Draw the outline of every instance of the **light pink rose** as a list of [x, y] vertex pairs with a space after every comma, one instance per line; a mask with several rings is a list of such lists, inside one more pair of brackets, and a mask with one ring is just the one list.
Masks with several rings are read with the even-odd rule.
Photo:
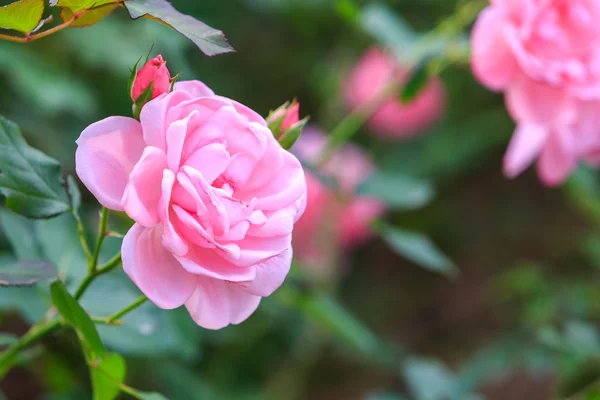
[[[445, 97], [444, 88], [439, 78], [433, 78], [419, 95], [408, 104], [403, 104], [395, 97], [390, 98], [369, 120], [368, 125], [373, 131], [383, 137], [391, 139], [404, 139], [427, 129], [439, 119], [445, 108]], [[412, 70], [408, 67], [402, 67], [393, 57], [383, 50], [378, 48], [370, 48], [362, 57], [343, 85], [343, 94], [347, 105], [352, 109], [356, 108], [377, 96], [394, 78], [405, 82], [409, 77]]]
[[242, 322], [254, 312], [262, 297], [268, 296], [281, 285], [290, 268], [292, 256], [291, 238], [294, 224], [304, 211], [306, 199], [306, 183], [301, 165], [293, 155], [281, 148], [261, 116], [235, 101], [216, 95], [200, 81], [188, 81], [176, 83], [173, 92], [161, 95], [141, 108], [141, 123], [131, 118], [111, 117], [93, 124], [84, 130], [77, 142], [76, 167], [79, 177], [101, 204], [111, 209], [125, 212], [136, 222], [123, 240], [122, 255], [124, 270], [151, 301], [161, 308], [172, 309], [184, 304], [198, 325], [212, 330]]
[[600, 107], [600, 2], [592, 0], [494, 0], [480, 15], [475, 25], [472, 36], [473, 51], [472, 64], [475, 76], [490, 89], [504, 92], [508, 110], [517, 123], [517, 128], [507, 151], [504, 162], [504, 173], [510, 177], [517, 176], [539, 156], [538, 169], [542, 181], [549, 185], [557, 185], [564, 181], [580, 160], [596, 165], [600, 147], [600, 121], [598, 114]]
[[[362, 243], [371, 236], [369, 225], [373, 220], [385, 212], [385, 205], [377, 199], [355, 195], [356, 188], [369, 177], [375, 168], [366, 155], [357, 147], [349, 143], [335, 152], [329, 162], [318, 171], [325, 179], [333, 178], [338, 186], [337, 190], [329, 187], [311, 172], [305, 171], [308, 188], [307, 204], [305, 213], [296, 225], [293, 242], [297, 257], [303, 261], [305, 266], [321, 265], [326, 257], [325, 253], [338, 247], [349, 249]], [[293, 149], [299, 158], [309, 163], [315, 163], [326, 142], [326, 136], [317, 129], [308, 127], [305, 130]]]

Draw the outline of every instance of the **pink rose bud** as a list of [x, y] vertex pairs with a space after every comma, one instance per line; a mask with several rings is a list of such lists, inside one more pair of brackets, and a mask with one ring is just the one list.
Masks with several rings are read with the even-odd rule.
[[281, 144], [283, 148], [288, 149], [294, 144], [300, 135], [309, 118], [307, 117], [302, 120], [299, 119], [299, 114], [300, 104], [295, 101], [287, 102], [274, 111], [271, 112], [267, 118], [267, 123], [273, 134]]
[[[393, 96], [384, 103], [373, 115], [367, 123], [370, 130], [375, 134], [383, 138], [391, 140], [403, 140], [427, 129], [440, 119], [445, 109], [445, 90], [439, 78], [433, 77], [420, 93], [407, 104], [402, 103], [397, 96]], [[376, 97], [395, 79], [405, 83], [409, 80], [411, 73], [411, 67], [400, 63], [392, 55], [377, 47], [370, 49], [363, 55], [347, 78], [342, 88], [345, 102], [350, 109], [355, 109]]]
[[173, 91], [148, 102], [141, 110], [140, 119], [112, 116], [92, 124], [84, 130], [77, 141], [76, 168], [78, 176], [102, 205], [113, 210], [123, 211], [136, 222], [124, 237], [121, 251], [124, 271], [146, 296], [161, 309], [172, 309], [184, 305], [197, 324], [208, 329], [217, 329], [246, 320], [257, 308], [262, 298], [271, 295], [283, 282], [290, 269], [292, 258], [292, 232], [306, 205], [307, 188], [303, 170], [297, 158], [278, 144], [263, 117], [236, 101], [218, 95], [198, 80], [174, 83]]
[[[495, 0], [480, 13], [472, 31], [472, 69], [476, 78], [489, 89], [504, 93], [508, 111], [515, 121], [517, 126], [504, 159], [504, 174], [511, 178], [517, 176], [536, 160], [540, 178], [546, 185], [557, 185], [563, 182], [581, 161], [594, 166], [600, 165], [600, 48], [600, 8], [597, 1], [578, 0], [539, 2], [527, 0]], [[522, 35], [514, 32], [528, 32]]]
[[169, 93], [171, 86], [171, 77], [166, 65], [166, 62], [161, 55], [159, 55], [149, 61], [137, 72], [132, 86], [131, 93], [132, 100], [135, 102], [148, 88], [152, 83], [152, 94], [151, 99], [153, 99], [164, 93]]

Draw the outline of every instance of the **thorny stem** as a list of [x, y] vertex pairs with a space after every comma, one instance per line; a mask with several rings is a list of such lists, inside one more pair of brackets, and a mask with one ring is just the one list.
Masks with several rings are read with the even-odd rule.
[[24, 37], [20, 37], [3, 34], [0, 34], [0, 38], [9, 41], [23, 43], [27, 43], [50, 35], [64, 29], [68, 27], [89, 10], [83, 10], [76, 13], [68, 20], [54, 27], [38, 33], [33, 34], [29, 33]]
[[76, 290], [74, 297], [76, 300], [80, 299], [87, 289], [90, 284], [99, 276], [109, 272], [113, 270], [120, 265], [121, 261], [121, 253], [119, 252], [112, 258], [103, 265], [87, 275]]

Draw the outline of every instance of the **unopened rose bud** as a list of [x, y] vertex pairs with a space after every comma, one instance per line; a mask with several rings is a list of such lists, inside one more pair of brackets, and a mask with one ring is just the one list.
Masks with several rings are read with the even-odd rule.
[[152, 85], [150, 100], [155, 98], [164, 93], [169, 93], [171, 86], [171, 77], [166, 65], [166, 62], [160, 54], [146, 63], [136, 74], [131, 89], [131, 95], [133, 102], [137, 101], [144, 92]]
[[287, 149], [291, 148], [301, 134], [302, 130], [308, 121], [308, 117], [301, 120], [299, 118], [299, 112], [300, 104], [295, 101], [291, 102], [287, 102], [275, 110], [271, 112], [267, 118], [267, 123], [273, 134], [282, 146], [283, 148]]

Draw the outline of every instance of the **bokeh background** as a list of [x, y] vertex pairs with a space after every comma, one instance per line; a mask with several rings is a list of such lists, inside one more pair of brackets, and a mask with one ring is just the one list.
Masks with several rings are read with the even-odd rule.
[[[391, 239], [375, 233], [363, 244], [346, 249], [321, 267], [326, 273], [315, 274], [296, 262], [287, 283], [245, 323], [214, 332], [197, 328], [183, 310], [166, 312], [147, 304], [127, 317], [122, 327], [99, 327], [106, 345], [124, 354], [129, 364], [127, 382], [136, 388], [159, 391], [174, 400], [203, 399], [530, 400], [560, 398], [579, 391], [600, 377], [600, 292], [597, 281], [600, 271], [600, 189], [595, 171], [581, 169], [561, 188], [545, 188], [531, 169], [514, 181], [502, 176], [502, 156], [515, 125], [505, 111], [502, 97], [484, 89], [474, 79], [464, 55], [440, 72], [445, 94], [444, 115], [411, 138], [383, 139], [365, 125], [352, 139], [376, 164], [368, 194], [388, 202], [388, 211], [381, 218], [396, 235]], [[349, 74], [364, 53], [374, 46], [392, 48], [397, 56], [462, 6], [455, 0], [338, 1], [324, 0], [173, 0], [174, 7], [224, 31], [237, 52], [209, 59], [178, 33], [150, 20], [131, 21], [121, 8], [99, 24], [86, 29], [70, 29], [29, 44], [0, 43], [0, 114], [18, 123], [30, 143], [61, 161], [67, 173], [74, 173], [75, 139], [89, 123], [111, 115], [130, 115], [131, 100], [126, 90], [130, 67], [154, 45], [153, 53], [163, 55], [172, 73], [182, 72], [181, 79], [201, 79], [219, 94], [236, 99], [266, 116], [270, 110], [295, 97], [301, 104], [301, 115], [310, 115], [312, 127], [329, 133], [350, 111], [343, 98]], [[25, 362], [0, 382], [0, 399], [91, 399], [86, 365], [72, 335], [60, 334], [27, 352]], [[67, 282], [85, 274], [85, 262], [70, 216], [33, 223], [1, 210], [0, 262], [40, 256], [54, 262]], [[40, 288], [0, 289], [0, 331], [21, 334], [46, 311], [48, 299]], [[137, 297], [139, 291], [119, 272], [95, 282], [83, 303], [95, 315], [108, 315]], [[85, 220], [92, 229], [97, 221], [97, 204], [86, 194]], [[124, 232], [128, 222], [116, 215], [111, 220], [111, 229]], [[470, 23], [451, 39], [467, 43]], [[117, 252], [119, 239], [109, 238], [107, 257]]]

